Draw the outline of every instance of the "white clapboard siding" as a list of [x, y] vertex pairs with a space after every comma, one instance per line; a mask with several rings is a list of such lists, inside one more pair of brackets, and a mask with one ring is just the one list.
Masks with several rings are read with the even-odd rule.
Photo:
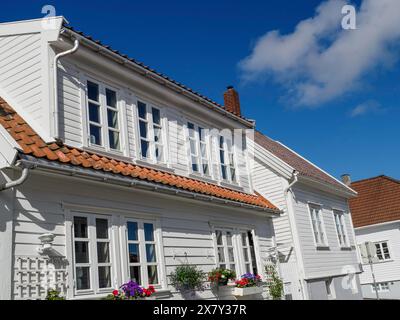
[[59, 113], [59, 127], [61, 138], [69, 145], [80, 147], [83, 143], [83, 133], [82, 118], [80, 81], [76, 70], [67, 64], [64, 63], [59, 69], [58, 74]]
[[132, 95], [125, 95], [126, 99], [126, 105], [125, 110], [127, 122], [128, 137], [128, 141], [129, 155], [132, 159], [137, 157], [136, 153], [138, 148], [136, 146], [136, 120], [136, 106]]
[[248, 172], [246, 160], [245, 155], [245, 149], [244, 151], [245, 146], [238, 146], [234, 149], [236, 150], [237, 166], [239, 181], [240, 185], [246, 192], [250, 192], [250, 183], [249, 172]]
[[[355, 249], [355, 243], [350, 222], [350, 217], [347, 202], [345, 199], [313, 189], [301, 184], [297, 184], [294, 188], [294, 206], [296, 222], [300, 245], [302, 253], [306, 277], [313, 278], [335, 274], [342, 274], [346, 273], [342, 268], [346, 266], [357, 266], [357, 257]], [[318, 204], [322, 204], [322, 214], [329, 246], [329, 250], [317, 250], [314, 241], [312, 228], [308, 206], [310, 201]], [[339, 245], [332, 208], [344, 210], [345, 214], [346, 228], [352, 250], [342, 250]]]
[[173, 168], [184, 174], [188, 172], [188, 165], [189, 161], [187, 153], [185, 127], [181, 115], [176, 111], [167, 107], [166, 113], [165, 111], [168, 121], [168, 131], [169, 153], [169, 158], [172, 169]]
[[[287, 206], [284, 194], [284, 190], [283, 181], [281, 177], [271, 169], [257, 159], [254, 162], [252, 178], [253, 180], [254, 189], [273, 203], [284, 212], [280, 217], [273, 219], [273, 223], [275, 231], [276, 239], [277, 243], [285, 249], [279, 251], [286, 256], [290, 251], [293, 244], [293, 238], [287, 211]], [[294, 253], [292, 251], [290, 258], [295, 259]]]
[[41, 52], [41, 36], [38, 32], [37, 34], [27, 34], [21, 35], [0, 37], [0, 86], [8, 95], [12, 99], [31, 116], [40, 123], [46, 115], [42, 101], [43, 82], [41, 65], [42, 61]]
[[[64, 207], [73, 204], [83, 206], [78, 212], [87, 212], [84, 206], [95, 206], [101, 208], [109, 208], [98, 213], [115, 216], [130, 217], [136, 214], [143, 215], [149, 214], [148, 220], [159, 220], [161, 231], [163, 260], [165, 267], [164, 272], [168, 283], [168, 276], [175, 268], [183, 263], [195, 264], [206, 273], [216, 267], [216, 260], [215, 251], [211, 228], [212, 221], [226, 221], [227, 225], [256, 225], [257, 244], [262, 266], [269, 253], [272, 246], [272, 227], [271, 220], [264, 217], [249, 217], [248, 213], [233, 212], [228, 208], [211, 206], [201, 203], [189, 203], [158, 197], [156, 193], [144, 193], [134, 189], [115, 188], [107, 184], [101, 184], [70, 178], [40, 175], [32, 171], [28, 181], [17, 190], [16, 195], [14, 218], [14, 256], [34, 257], [38, 256], [37, 249], [40, 244], [39, 236], [44, 233], [55, 233], [54, 249], [61, 256], [66, 256], [66, 243], [70, 243], [71, 239], [66, 238]], [[201, 295], [203, 299], [210, 299], [214, 297], [210, 290], [205, 290]], [[180, 298], [178, 294], [172, 289], [175, 298]]]
[[[355, 230], [357, 242], [359, 244], [369, 241], [374, 242], [387, 241], [391, 259], [388, 261], [376, 263], [373, 266], [376, 279], [377, 282], [398, 281], [400, 280], [400, 222], [384, 225], [378, 225]], [[373, 282], [372, 277], [371, 270], [369, 265], [363, 265], [364, 272], [360, 276], [361, 284], [369, 284]]]

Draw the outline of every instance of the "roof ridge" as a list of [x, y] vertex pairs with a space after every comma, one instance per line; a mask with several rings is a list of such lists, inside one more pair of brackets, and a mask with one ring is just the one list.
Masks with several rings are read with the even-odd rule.
[[351, 184], [356, 184], [364, 182], [371, 180], [375, 180], [380, 178], [389, 180], [393, 182], [398, 183], [400, 184], [400, 180], [396, 179], [386, 175], [382, 174], [383, 175], [380, 175], [363, 179], [352, 182]]

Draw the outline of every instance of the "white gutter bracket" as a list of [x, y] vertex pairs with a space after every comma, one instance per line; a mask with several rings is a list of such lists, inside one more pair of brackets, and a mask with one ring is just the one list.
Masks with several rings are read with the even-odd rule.
[[80, 44], [79, 40], [75, 39], [73, 48], [66, 51], [58, 54], [54, 57], [53, 68], [54, 93], [54, 101], [53, 118], [54, 122], [53, 129], [54, 127], [54, 132], [53, 134], [55, 139], [58, 140], [59, 138], [59, 124], [58, 91], [58, 63], [59, 59], [65, 56], [75, 53], [78, 49], [80, 45]]
[[284, 193], [286, 196], [290, 189], [298, 182], [298, 173], [299, 175], [298, 171], [294, 170], [293, 173], [293, 181], [286, 187], [288, 188], [285, 188]]

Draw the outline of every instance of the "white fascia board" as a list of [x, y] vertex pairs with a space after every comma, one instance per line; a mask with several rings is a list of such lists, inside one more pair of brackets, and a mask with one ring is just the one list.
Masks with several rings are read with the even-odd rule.
[[265, 164], [278, 173], [283, 177], [288, 180], [290, 180], [295, 169], [258, 144], [254, 140], [249, 139], [249, 146], [253, 148], [254, 152], [254, 157], [260, 161]]
[[336, 187], [332, 184], [327, 182], [320, 181], [309, 177], [301, 175], [298, 176], [299, 182], [300, 182], [314, 188], [327, 192], [334, 194], [341, 197], [350, 198], [356, 197], [357, 193], [356, 193], [350, 189], [348, 191]]
[[333, 179], [340, 184], [349, 191], [349, 194], [356, 196], [357, 194], [358, 193], [346, 185], [341, 181], [336, 178], [310, 161], [299, 154], [282, 143], [278, 141], [275, 141], [278, 143], [289, 150], [302, 159], [307, 162], [314, 167], [328, 176]]
[[357, 231], [372, 228], [381, 227], [386, 226], [391, 224], [395, 224], [395, 225], [400, 223], [400, 220], [393, 220], [395, 221], [390, 221], [381, 223], [373, 224], [365, 226], [354, 228]]
[[18, 152], [18, 150], [22, 150], [18, 144], [11, 136], [4, 127], [0, 125], [0, 169], [6, 168], [12, 166], [14, 163], [16, 159]]
[[61, 15], [56, 17], [40, 18], [41, 19], [26, 20], [10, 22], [0, 23], [0, 36], [8, 36], [25, 34], [36, 33], [44, 33], [48, 34], [49, 41], [57, 41], [59, 36], [62, 24], [65, 19]]

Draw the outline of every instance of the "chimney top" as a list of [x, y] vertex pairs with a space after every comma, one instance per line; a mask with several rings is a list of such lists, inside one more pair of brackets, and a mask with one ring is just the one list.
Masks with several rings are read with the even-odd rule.
[[348, 186], [352, 185], [351, 184], [351, 178], [350, 174], [343, 174], [342, 176], [341, 174], [341, 179], [344, 184]]
[[239, 95], [232, 85], [229, 85], [226, 90], [224, 94], [224, 106], [226, 110], [238, 116], [241, 116], [241, 112]]
[[233, 89], [234, 89], [234, 86], [232, 85], [231, 85], [227, 86], [227, 88], [228, 90]]

